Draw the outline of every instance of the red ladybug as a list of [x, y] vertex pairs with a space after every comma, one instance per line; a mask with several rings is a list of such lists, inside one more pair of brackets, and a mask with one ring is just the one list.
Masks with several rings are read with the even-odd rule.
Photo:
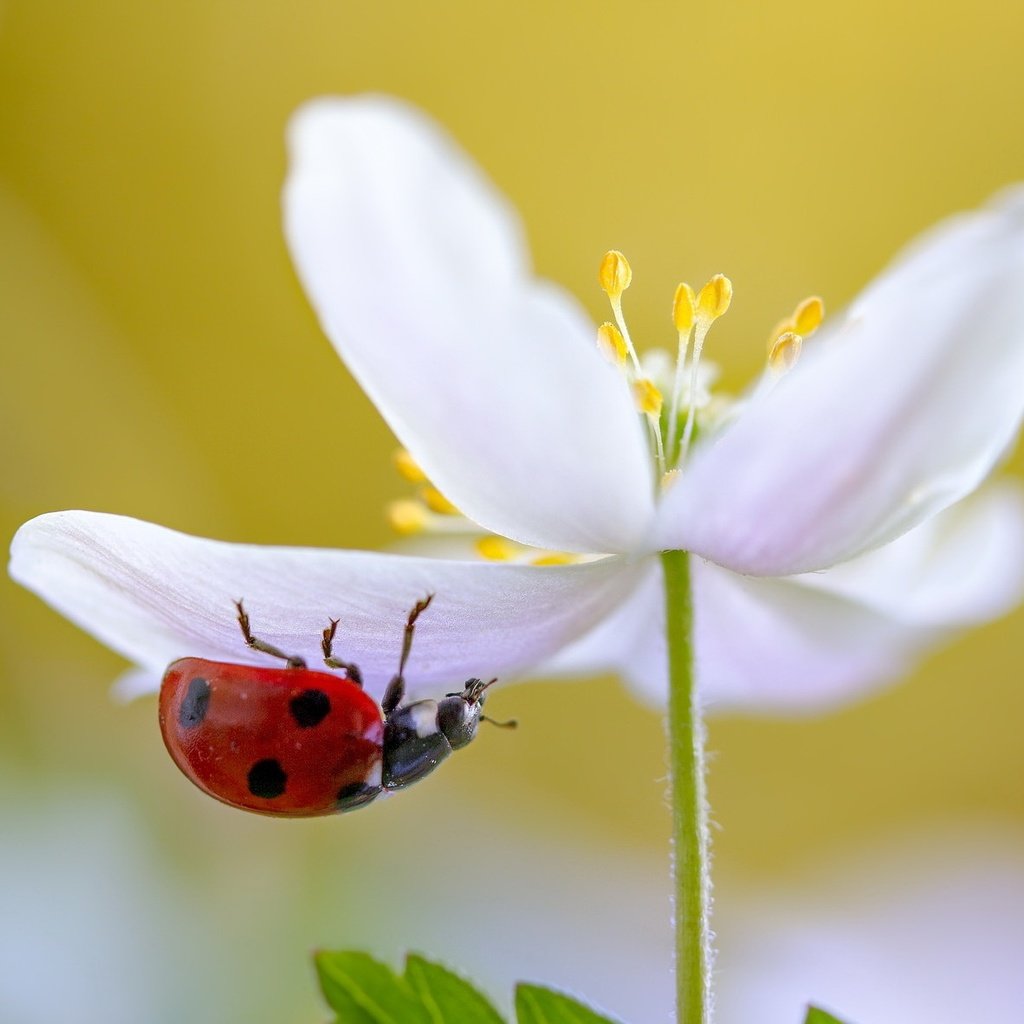
[[169, 666], [162, 681], [158, 717], [164, 742], [174, 762], [193, 783], [216, 799], [245, 810], [274, 816], [305, 817], [348, 811], [367, 804], [383, 792], [399, 789], [427, 775], [444, 759], [474, 738], [481, 715], [488, 683], [470, 678], [462, 691], [439, 700], [420, 700], [400, 707], [404, 694], [404, 673], [418, 616], [429, 606], [433, 594], [416, 604], [407, 617], [398, 673], [391, 680], [380, 706], [362, 689], [359, 668], [332, 656], [337, 619], [323, 631], [322, 648], [326, 666], [344, 670], [344, 677], [308, 669], [303, 658], [288, 655], [253, 636], [243, 604], [237, 601], [238, 621], [247, 646], [286, 661], [286, 668], [257, 667], [192, 658], [179, 659]]

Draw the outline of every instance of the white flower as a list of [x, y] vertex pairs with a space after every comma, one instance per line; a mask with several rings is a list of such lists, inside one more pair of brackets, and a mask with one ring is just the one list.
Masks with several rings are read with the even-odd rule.
[[[706, 703], [794, 707], [828, 704], [893, 674], [942, 630], [996, 616], [1019, 597], [1024, 563], [1024, 518], [1018, 490], [1004, 484], [964, 502], [1012, 444], [1024, 409], [1024, 194], [1010, 193], [990, 207], [942, 225], [907, 253], [809, 343], [795, 368], [703, 428], [679, 478], [663, 489], [645, 427], [620, 369], [598, 356], [593, 327], [566, 293], [532, 275], [515, 215], [463, 155], [420, 114], [390, 99], [316, 100], [298, 113], [291, 127], [291, 169], [284, 196], [287, 234], [299, 272], [329, 339], [431, 482], [480, 530], [537, 549], [586, 555], [574, 564], [539, 566], [466, 557], [453, 559], [346, 551], [255, 547], [197, 539], [126, 518], [78, 511], [45, 515], [23, 526], [13, 542], [11, 574], [156, 679], [167, 662], [183, 654], [246, 661], [230, 600], [243, 596], [264, 639], [313, 658], [327, 617], [340, 617], [339, 655], [360, 665], [377, 696], [395, 668], [402, 620], [411, 604], [429, 590], [438, 595], [418, 634], [409, 674], [415, 690], [434, 691], [472, 675], [510, 677], [528, 672], [618, 669], [654, 699], [664, 696], [666, 675], [659, 549], [693, 551], [698, 677]], [[697, 386], [698, 418], [716, 405], [705, 373]]]

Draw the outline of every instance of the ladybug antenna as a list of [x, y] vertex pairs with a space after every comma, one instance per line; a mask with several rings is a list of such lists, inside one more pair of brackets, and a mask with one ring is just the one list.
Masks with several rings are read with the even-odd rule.
[[500, 728], [509, 729], [514, 729], [518, 727], [518, 721], [513, 719], [504, 721], [498, 721], [485, 715], [481, 715], [480, 720], [488, 723]]

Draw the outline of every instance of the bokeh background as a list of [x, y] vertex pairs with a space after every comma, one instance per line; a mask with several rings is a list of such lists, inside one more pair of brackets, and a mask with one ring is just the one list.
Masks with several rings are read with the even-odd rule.
[[[862, 2], [856, 5], [718, 3], [408, 4], [23, 0], [0, 3], [0, 535], [39, 512], [75, 506], [133, 514], [191, 532], [241, 541], [377, 548], [391, 542], [381, 508], [403, 490], [388, 462], [394, 441], [319, 333], [290, 266], [279, 228], [284, 126], [291, 110], [311, 95], [377, 90], [406, 96], [442, 120], [522, 210], [541, 271], [567, 284], [603, 319], [594, 268], [606, 247], [624, 249], [635, 267], [627, 314], [640, 344], [672, 342], [668, 311], [675, 283], [728, 272], [737, 296], [709, 343], [737, 386], [759, 368], [766, 331], [804, 295], [820, 292], [837, 309], [918, 229], [1024, 175], [1020, 4]], [[409, 946], [466, 967], [502, 1000], [517, 976], [572, 986], [636, 1023], [667, 1020], [670, 1002], [666, 810], [662, 723], [611, 678], [509, 686], [492, 704], [523, 723], [517, 735], [490, 734], [413, 793], [344, 819], [292, 823], [258, 819], [213, 804], [180, 777], [161, 748], [152, 698], [118, 706], [107, 693], [124, 664], [8, 581], [0, 579], [0, 1019], [16, 1024], [50, 1021], [295, 1024], [323, 1019], [307, 953], [316, 946], [359, 946], [393, 959]], [[951, 643], [893, 689], [829, 717], [792, 721], [732, 716], [710, 724], [722, 1024], [797, 1022], [802, 1001], [814, 995], [863, 1021], [1009, 1019], [1024, 1006], [1019, 960], [1024, 941], [1024, 771], [1021, 612]]]

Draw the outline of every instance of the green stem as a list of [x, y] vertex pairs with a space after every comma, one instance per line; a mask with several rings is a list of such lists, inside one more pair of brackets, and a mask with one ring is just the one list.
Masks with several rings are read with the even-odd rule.
[[664, 576], [670, 689], [668, 718], [673, 822], [677, 1004], [677, 1024], [710, 1024], [710, 969], [708, 835], [704, 772], [704, 731], [695, 697], [693, 658], [693, 617], [689, 555], [684, 551], [665, 551], [661, 556]]

